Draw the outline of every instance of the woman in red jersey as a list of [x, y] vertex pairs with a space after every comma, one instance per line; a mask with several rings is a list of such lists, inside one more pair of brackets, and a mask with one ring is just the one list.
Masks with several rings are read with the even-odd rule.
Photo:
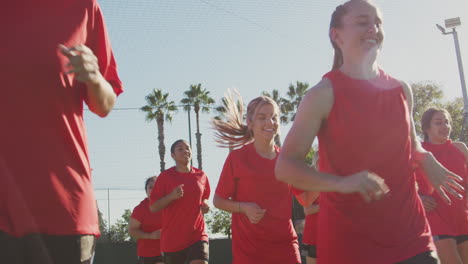
[[171, 155], [177, 165], [162, 172], [158, 177], [150, 197], [151, 203], [150, 209], [154, 212], [162, 210], [161, 250], [163, 253], [165, 264], [183, 264], [187, 262], [190, 264], [207, 264], [209, 259], [209, 254], [208, 237], [205, 228], [205, 224], [203, 214], [208, 212], [209, 208], [206, 202], [210, 194], [210, 187], [207, 176], [203, 171], [193, 167], [190, 164], [192, 153], [190, 146], [185, 140], [177, 140], [171, 147]]
[[213, 120], [213, 125], [217, 132], [217, 139], [223, 146], [237, 148], [230, 153], [225, 162], [214, 196], [214, 204], [217, 208], [232, 213], [232, 244], [233, 264], [255, 264], [259, 263], [280, 264], [296, 264], [301, 262], [297, 237], [291, 220], [292, 200], [292, 194], [290, 186], [277, 180], [274, 175], [274, 168], [280, 149], [274, 144], [274, 138], [279, 129], [278, 106], [271, 98], [263, 96], [255, 98], [248, 104], [246, 117], [247, 125], [243, 121], [243, 104], [241, 99], [239, 104], [234, 103], [231, 96], [226, 96], [227, 107], [226, 121]]
[[[436, 191], [449, 201], [448, 197], [444, 190], [457, 198], [463, 197], [456, 192], [464, 190], [455, 180], [461, 178], [447, 170], [428, 152], [423, 149], [417, 140], [411, 115], [413, 105], [411, 90], [407, 84], [389, 76], [379, 67], [376, 60], [384, 39], [381, 14], [373, 2], [362, 0], [351, 0], [337, 7], [331, 18], [329, 34], [335, 53], [333, 68], [319, 83], [309, 90], [301, 103], [292, 127], [287, 136], [276, 166], [276, 178], [301, 189], [320, 192], [320, 207], [317, 251], [319, 264], [394, 264], [438, 263], [432, 238], [421, 201], [417, 195], [412, 159], [423, 168]], [[319, 140], [319, 170], [308, 167], [304, 160], [316, 136]]]
[[139, 205], [135, 207], [129, 220], [128, 231], [129, 235], [137, 239], [137, 248], [138, 264], [164, 264], [161, 254], [160, 245], [161, 219], [161, 212], [152, 213], [150, 210], [150, 205], [149, 198], [155, 182], [156, 180], [156, 176], [148, 178], [145, 182], [145, 188], [147, 196]]
[[[419, 193], [425, 207], [427, 216], [440, 260], [442, 264], [468, 264], [468, 218], [466, 194], [464, 192], [462, 200], [455, 200], [449, 205], [443, 202], [442, 198], [434, 190], [427, 181], [422, 172], [418, 170], [417, 178], [419, 189]], [[463, 178], [463, 186], [467, 187], [467, 171], [468, 151], [466, 145], [461, 142], [453, 142], [449, 139], [452, 125], [452, 120], [450, 115], [447, 110], [438, 108], [429, 108], [423, 115], [421, 121], [421, 126], [424, 136], [423, 148], [432, 153], [438, 161], [448, 169]]]

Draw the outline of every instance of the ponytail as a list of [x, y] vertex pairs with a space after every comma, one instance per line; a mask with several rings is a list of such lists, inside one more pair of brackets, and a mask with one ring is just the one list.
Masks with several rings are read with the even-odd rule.
[[[226, 95], [223, 100], [225, 112], [224, 113], [224, 118], [218, 119], [213, 118], [211, 121], [212, 126], [215, 131], [215, 140], [219, 145], [220, 147], [231, 148], [238, 148], [251, 142], [254, 140], [253, 132], [249, 129], [247, 124], [244, 121], [244, 106], [243, 101], [240, 95], [238, 95], [237, 103], [230, 91]], [[256, 113], [257, 109], [266, 104], [270, 104], [275, 108], [275, 112], [279, 114], [279, 108], [275, 101], [269, 97], [265, 96], [261, 96], [250, 101], [247, 107], [246, 119], [250, 122], [252, 121]]]

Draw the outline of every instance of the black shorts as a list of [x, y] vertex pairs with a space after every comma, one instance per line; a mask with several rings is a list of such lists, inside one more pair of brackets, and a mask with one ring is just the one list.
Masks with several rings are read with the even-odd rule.
[[183, 264], [195, 260], [203, 260], [208, 262], [209, 258], [209, 243], [206, 241], [199, 241], [182, 250], [175, 252], [163, 252], [164, 260], [164, 264]]
[[397, 264], [440, 264], [440, 263], [435, 252], [431, 251], [427, 251], [419, 254], [406, 260], [396, 263]]
[[451, 235], [436, 235], [438, 236], [433, 236], [434, 241], [436, 241], [446, 239], [453, 239], [455, 240], [457, 245], [462, 243], [466, 241], [468, 241], [468, 235], [453, 236]]
[[71, 264], [91, 264], [93, 259], [96, 242], [95, 236], [91, 235], [76, 235], [56, 236], [40, 234], [29, 234], [19, 238], [11, 236], [4, 232], [0, 232], [0, 260], [2, 263], [17, 264], [60, 264], [64, 263]]
[[163, 257], [162, 256], [148, 257], [140, 257], [139, 255], [137, 264], [151, 264], [160, 263], [164, 263]]
[[316, 245], [313, 245], [303, 244], [303, 248], [302, 255], [308, 257], [313, 258], [317, 258], [317, 249]]

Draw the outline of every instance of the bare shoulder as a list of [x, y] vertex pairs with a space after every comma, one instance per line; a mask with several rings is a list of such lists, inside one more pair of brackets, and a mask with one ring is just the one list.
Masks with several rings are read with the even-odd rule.
[[308, 91], [303, 99], [300, 107], [304, 112], [304, 108], [310, 111], [314, 111], [314, 114], [319, 112], [322, 117], [328, 115], [333, 105], [334, 99], [333, 89], [331, 81], [327, 78], [323, 78], [322, 80], [315, 85]]
[[333, 89], [332, 84], [330, 80], [326, 78], [324, 78], [321, 80], [308, 91], [306, 97], [314, 97], [318, 96], [322, 98], [322, 99], [326, 99], [327, 97], [333, 99]]
[[291, 155], [297, 158], [303, 159], [307, 154], [317, 134], [321, 127], [323, 121], [326, 120], [332, 108], [334, 102], [332, 85], [330, 81], [326, 79], [322, 79], [319, 83], [310, 88], [302, 100], [300, 104], [292, 126], [285, 139], [281, 155]]

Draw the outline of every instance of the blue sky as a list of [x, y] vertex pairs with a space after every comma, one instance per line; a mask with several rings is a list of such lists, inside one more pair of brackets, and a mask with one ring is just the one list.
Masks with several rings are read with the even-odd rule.
[[[278, 89], [283, 97], [290, 83], [301, 81], [313, 85], [330, 69], [333, 55], [327, 32], [331, 13], [341, 1], [327, 0], [235, 0], [216, 1], [212, 0], [100, 0], [106, 21], [125, 91], [118, 99], [116, 108], [138, 108], [145, 104], [144, 98], [154, 87], [170, 94], [169, 98], [178, 103], [191, 84], [201, 83], [218, 103], [227, 88], [238, 88], [246, 103], [263, 92]], [[393, 76], [410, 82], [433, 81], [441, 85], [447, 99], [461, 96], [461, 89], [452, 35], [444, 36], [435, 27], [436, 22], [443, 25], [445, 18], [461, 17], [462, 25], [458, 30], [463, 61], [468, 72], [468, 2], [464, 0], [416, 0], [406, 1], [400, 0], [384, 1], [376, 1], [383, 14], [386, 37], [379, 61], [382, 67]], [[112, 222], [122, 214], [124, 209], [131, 209], [144, 197], [143, 184], [146, 177], [159, 173], [159, 157], [157, 151], [157, 124], [145, 122], [144, 113], [138, 110], [115, 110], [104, 120], [86, 111], [85, 116], [88, 133], [90, 156], [99, 207], [107, 219], [107, 192], [100, 189], [120, 189], [111, 191], [110, 218]], [[202, 114], [201, 125], [203, 156], [203, 170], [208, 174], [214, 192], [228, 150], [216, 148], [208, 121], [214, 115]], [[166, 146], [180, 138], [188, 139], [187, 114], [181, 110], [174, 117], [173, 124], [166, 124]], [[195, 143], [195, 120], [192, 115], [192, 139]], [[173, 165], [170, 155], [166, 153], [167, 166]], [[288, 125], [282, 128], [283, 139], [287, 133]]]

